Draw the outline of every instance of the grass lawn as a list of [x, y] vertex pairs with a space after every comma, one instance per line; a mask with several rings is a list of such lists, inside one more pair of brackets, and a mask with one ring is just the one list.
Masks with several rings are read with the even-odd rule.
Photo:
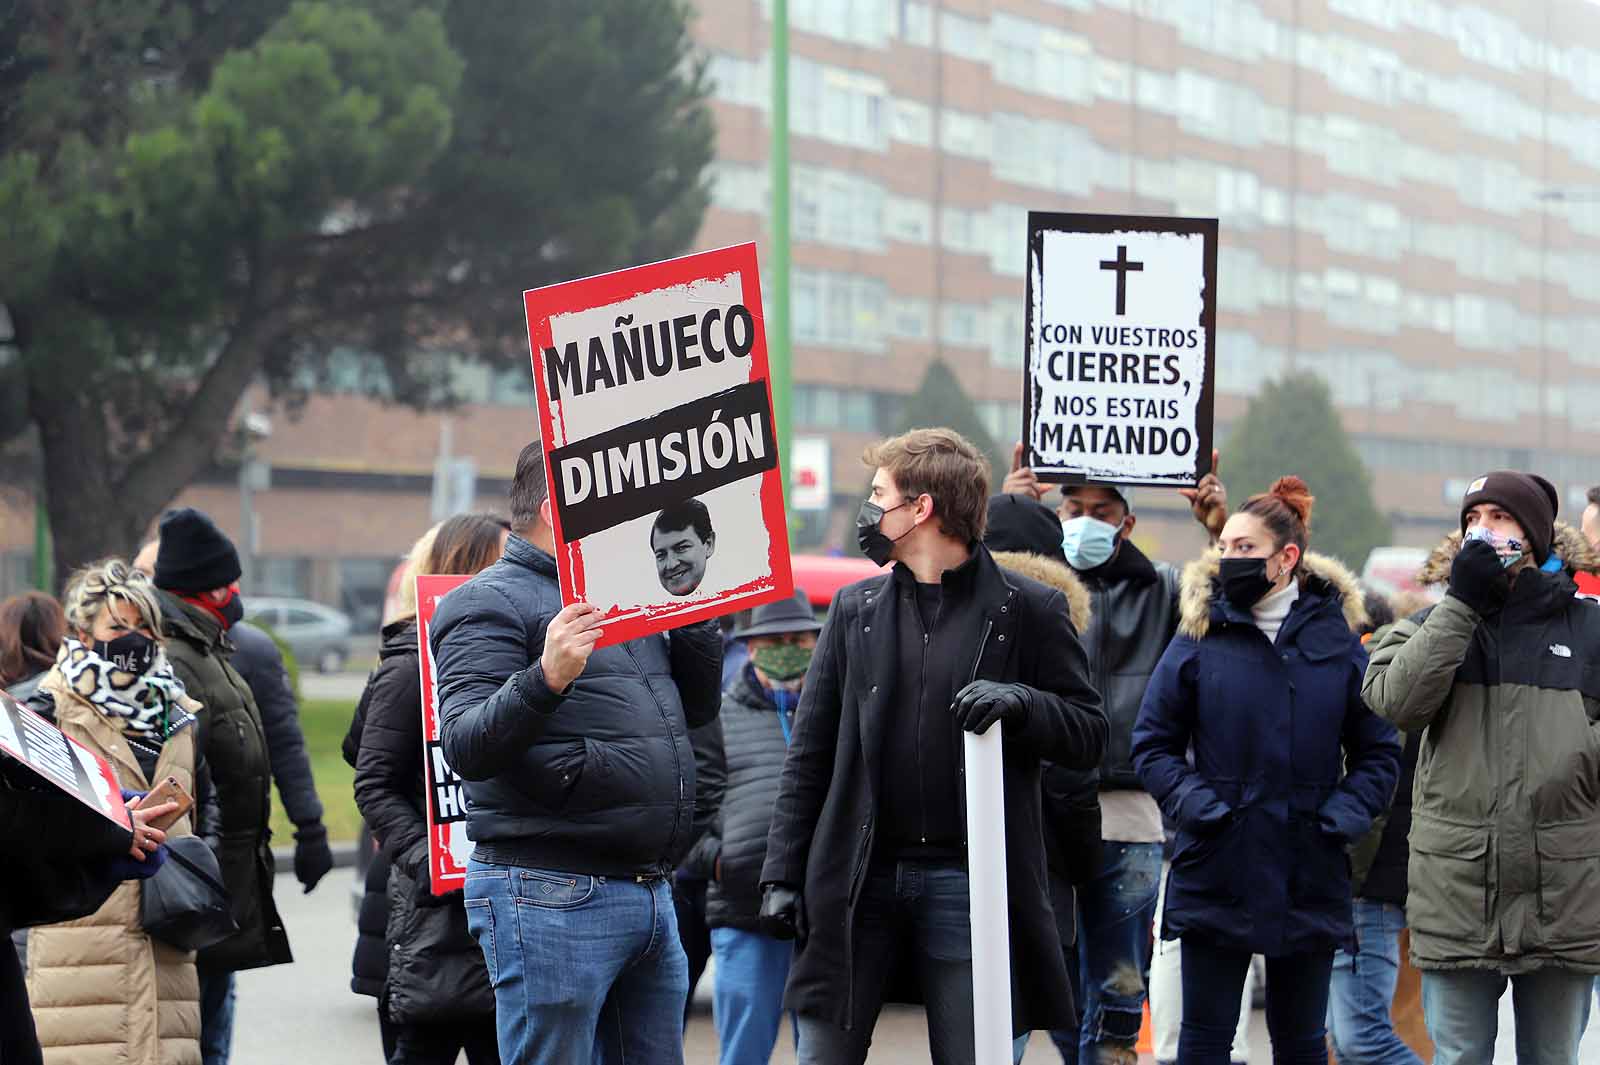
[[[342, 700], [304, 700], [301, 704], [301, 723], [318, 793], [325, 808], [325, 823], [332, 841], [354, 841], [359, 837], [361, 818], [353, 798], [354, 769], [345, 763], [340, 749], [354, 710], [354, 702]], [[271, 828], [274, 846], [292, 846], [294, 827], [283, 811], [274, 786]]]

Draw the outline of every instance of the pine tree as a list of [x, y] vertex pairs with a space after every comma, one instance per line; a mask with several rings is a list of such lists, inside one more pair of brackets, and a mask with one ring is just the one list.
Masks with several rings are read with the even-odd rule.
[[1391, 543], [1391, 525], [1378, 509], [1372, 494], [1371, 477], [1345, 432], [1326, 382], [1311, 373], [1304, 373], [1267, 383], [1254, 399], [1222, 450], [1231, 510], [1237, 510], [1250, 495], [1266, 490], [1277, 477], [1296, 474], [1305, 480], [1315, 498], [1311, 534], [1311, 549], [1336, 557], [1352, 568], [1359, 568], [1373, 548]]
[[1001, 453], [984, 424], [974, 403], [948, 365], [943, 360], [935, 360], [929, 366], [918, 391], [908, 401], [896, 433], [902, 433], [914, 428], [942, 427], [957, 431], [989, 458], [991, 467], [991, 491], [998, 491], [1001, 479], [1009, 466], [1009, 457]]

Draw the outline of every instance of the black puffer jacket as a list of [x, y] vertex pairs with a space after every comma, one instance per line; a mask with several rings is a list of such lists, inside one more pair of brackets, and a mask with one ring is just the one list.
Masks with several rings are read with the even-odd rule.
[[[388, 952], [386, 938], [388, 915], [387, 886], [390, 864], [386, 854], [370, 840], [371, 826], [367, 824], [367, 832], [363, 834], [362, 845], [374, 845], [375, 851], [366, 872], [363, 895], [358, 909], [357, 922], [358, 933], [353, 952], [351, 989], [358, 994], [381, 999], [388, 974]], [[372, 691], [371, 674], [359, 699], [341, 749], [343, 758], [352, 769], [356, 767]], [[397, 653], [404, 642], [395, 638], [410, 622], [398, 621], [384, 628], [379, 662], [386, 653]]]
[[688, 732], [714, 719], [720, 707], [721, 637], [714, 621], [596, 650], [566, 694], [550, 690], [539, 664], [547, 625], [562, 607], [554, 557], [513, 534], [500, 560], [442, 599], [429, 634], [437, 668], [444, 755], [467, 784], [468, 830], [480, 859], [610, 876], [669, 875], [692, 843], [696, 769]]
[[[706, 917], [708, 926], [754, 930], [761, 900], [760, 875], [787, 747], [776, 704], [747, 663], [725, 690], [720, 718], [726, 778], [721, 804], [705, 841], [696, 852], [706, 852], [705, 876], [712, 881], [707, 890]], [[716, 860], [720, 859], [720, 881], [713, 878]]]
[[1077, 572], [1091, 594], [1091, 618], [1085, 631], [1080, 633], [1094, 687], [1101, 693], [1110, 730], [1107, 747], [1098, 771], [1101, 790], [1142, 790], [1131, 760], [1132, 733], [1148, 683], [1179, 624], [1179, 572], [1168, 564], [1151, 562], [1133, 543], [1125, 540], [1111, 560], [1094, 570]]
[[429, 892], [420, 677], [416, 622], [406, 621], [386, 628], [379, 663], [362, 696], [366, 711], [360, 740], [355, 783], [355, 800], [390, 864], [385, 884], [387, 969], [383, 998], [389, 1018], [400, 1023], [426, 1023], [493, 1016], [494, 1002], [483, 954], [467, 930], [463, 904], [459, 895], [434, 900]]

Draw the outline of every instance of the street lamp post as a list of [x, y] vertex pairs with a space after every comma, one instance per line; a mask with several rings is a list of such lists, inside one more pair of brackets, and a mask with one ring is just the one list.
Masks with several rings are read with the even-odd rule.
[[239, 486], [241, 514], [240, 543], [241, 586], [248, 592], [256, 591], [256, 563], [259, 550], [259, 519], [254, 507], [254, 493], [270, 489], [270, 464], [257, 458], [255, 451], [256, 444], [271, 437], [272, 427], [270, 419], [265, 413], [250, 411], [242, 420], [243, 446], [239, 470]]

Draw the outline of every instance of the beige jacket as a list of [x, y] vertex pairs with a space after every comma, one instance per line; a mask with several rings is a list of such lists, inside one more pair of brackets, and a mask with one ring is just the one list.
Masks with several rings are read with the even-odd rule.
[[[180, 952], [145, 935], [140, 923], [141, 881], [128, 881], [120, 885], [103, 907], [89, 917], [31, 930], [28, 951], [27, 986], [45, 1062], [49, 1065], [201, 1065], [199, 988], [193, 952]], [[107, 758], [125, 789], [144, 791], [151, 787], [119, 727], [74, 693], [54, 670], [41, 686], [56, 699], [56, 724], [66, 734]], [[191, 725], [168, 739], [157, 762], [157, 780], [172, 775], [194, 795], [195, 726]], [[168, 830], [168, 836], [192, 835], [191, 817], [186, 816]]]

